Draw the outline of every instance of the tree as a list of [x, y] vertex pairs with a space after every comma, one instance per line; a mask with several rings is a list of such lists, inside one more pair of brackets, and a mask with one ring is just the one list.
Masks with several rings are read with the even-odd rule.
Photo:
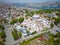
[[59, 17], [58, 18], [54, 18], [56, 26], [59, 22], [60, 24], [60, 12], [55, 14]]
[[9, 21], [6, 19], [1, 19], [5, 22], [3, 23], [7, 23]]
[[18, 39], [18, 34], [15, 28], [13, 32], [12, 30], [12, 34], [15, 41], [16, 40]]
[[27, 35], [31, 34], [30, 33], [30, 31], [28, 30], [26, 30]]
[[20, 20], [19, 21], [20, 23], [24, 21], [24, 18], [22, 17], [18, 19]]
[[21, 30], [18, 35], [19, 35], [20, 39], [22, 35], [22, 34]]
[[4, 43], [0, 41], [0, 45], [6, 45]]
[[60, 38], [60, 32], [59, 32], [54, 36]]
[[2, 32], [0, 34], [1, 38], [4, 38], [4, 40], [6, 36], [4, 31], [2, 29]]
[[19, 21], [16, 19], [12, 19], [10, 23], [11, 24], [17, 23]]
[[38, 32], [35, 31], [33, 32], [32, 33], [32, 34], [36, 34]]
[[53, 23], [50, 24], [51, 26], [52, 29], [54, 26], [54, 24]]
[[0, 29], [3, 30], [6, 28], [2, 25], [0, 25]]
[[60, 45], [60, 38], [55, 41], [55, 45]]

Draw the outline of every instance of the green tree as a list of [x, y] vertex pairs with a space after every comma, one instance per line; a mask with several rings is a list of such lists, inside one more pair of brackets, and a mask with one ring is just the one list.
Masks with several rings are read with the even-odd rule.
[[54, 36], [60, 38], [60, 32], [59, 32]]
[[19, 21], [16, 19], [12, 19], [10, 23], [11, 24], [17, 23]]
[[0, 29], [3, 30], [5, 29], [4, 25], [0, 25]]
[[31, 34], [30, 33], [30, 31], [28, 30], [26, 30], [27, 35]]
[[0, 41], [0, 45], [6, 45], [4, 43]]
[[51, 26], [52, 29], [54, 26], [54, 24], [53, 23], [50, 24]]
[[60, 24], [60, 12], [55, 14], [59, 17], [58, 18], [54, 18], [56, 26], [59, 22]]
[[2, 30], [0, 33], [1, 38], [4, 38], [4, 40], [6, 36], [4, 31]]
[[60, 38], [55, 41], [55, 45], [60, 45]]
[[12, 31], [12, 33], [14, 40], [17, 40], [18, 38], [18, 34], [16, 29], [12, 29], [15, 31]]
[[1, 19], [5, 22], [3, 23], [7, 23], [9, 21], [6, 19]]
[[38, 32], [35, 31], [33, 32], [32, 33], [32, 34], [36, 34]]
[[24, 21], [24, 18], [22, 17], [18, 19], [20, 20], [19, 21], [20, 23]]
[[22, 36], [22, 32], [20, 31], [18, 35], [19, 35], [20, 39]]

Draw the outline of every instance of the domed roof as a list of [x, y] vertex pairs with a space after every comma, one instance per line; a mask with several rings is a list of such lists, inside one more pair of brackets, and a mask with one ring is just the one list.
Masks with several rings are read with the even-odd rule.
[[32, 16], [34, 17], [32, 18], [40, 18], [40, 16], [36, 14]]
[[21, 29], [22, 33], [26, 34], [26, 29], [27, 31], [26, 27], [22, 27]]
[[20, 25], [17, 25], [16, 28], [19, 32], [21, 27], [20, 26]]
[[22, 31], [26, 30], [26, 27], [22, 27], [21, 29]]

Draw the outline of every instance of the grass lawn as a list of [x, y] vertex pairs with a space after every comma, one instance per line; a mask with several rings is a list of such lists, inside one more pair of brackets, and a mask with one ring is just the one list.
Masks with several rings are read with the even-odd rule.
[[40, 32], [43, 32], [49, 30], [51, 28], [45, 28], [45, 29]]
[[25, 41], [22, 43], [19, 44], [21, 45], [30, 45], [30, 42], [32, 41]]
[[[37, 45], [37, 40], [38, 42], [39, 37], [45, 34], [48, 34], [50, 37], [51, 39], [52, 40], [48, 42], [51, 43], [51, 42], [52, 41], [54, 45], [53, 39], [53, 35], [49, 33], [45, 32], [47, 33], [38, 34], [40, 35], [36, 36], [33, 38], [27, 41], [25, 41], [22, 43], [19, 44], [22, 45], [32, 45], [30, 44], [34, 45], [32, 44]], [[40, 43], [39, 42], [39, 44], [40, 44]]]
[[24, 42], [19, 44], [21, 45], [31, 45], [31, 41], [35, 40], [36, 39], [41, 36], [43, 35], [41, 34], [38, 35], [34, 37], [35, 38], [30, 39], [27, 41], [22, 41]]
[[[60, 36], [59, 33], [59, 31], [55, 36], [51, 33], [45, 33], [49, 35], [49, 39], [48, 40], [44, 40], [43, 44], [42, 45], [44, 44], [45, 45], [60, 45], [60, 38], [58, 38], [55, 40], [56, 36], [58, 37]], [[41, 45], [42, 42], [39, 44]], [[33, 42], [36, 43], [35, 41]], [[43, 35], [44, 35], [44, 34], [43, 33]], [[57, 36], [57, 35], [58, 35], [59, 36]], [[32, 42], [32, 44], [33, 44], [33, 43]], [[36, 44], [36, 45], [37, 45], [38, 44]]]

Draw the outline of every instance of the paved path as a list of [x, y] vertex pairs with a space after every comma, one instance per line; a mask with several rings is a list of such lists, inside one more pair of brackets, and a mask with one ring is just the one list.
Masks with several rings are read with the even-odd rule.
[[55, 25], [51, 30], [50, 28], [50, 32], [53, 34], [56, 34], [57, 33], [56, 30], [60, 29], [60, 28], [59, 28]]
[[6, 41], [5, 45], [12, 45], [14, 41], [14, 40], [11, 33], [11, 29], [10, 28], [6, 28], [5, 31], [7, 38], [6, 36]]

